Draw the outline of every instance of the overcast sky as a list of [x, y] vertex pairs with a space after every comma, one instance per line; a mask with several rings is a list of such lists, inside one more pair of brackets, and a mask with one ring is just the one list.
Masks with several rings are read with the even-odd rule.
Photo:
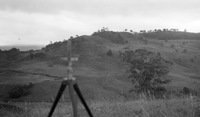
[[190, 32], [200, 32], [200, 0], [0, 0], [0, 45], [25, 44], [49, 44], [50, 42], [61, 41], [64, 39], [68, 39], [70, 36], [81, 35], [89, 35], [103, 27], [107, 27], [111, 30], [117, 31], [121, 31], [125, 29], [136, 31], [143, 30], [170, 28], [176, 28], [180, 30], [186, 29]]

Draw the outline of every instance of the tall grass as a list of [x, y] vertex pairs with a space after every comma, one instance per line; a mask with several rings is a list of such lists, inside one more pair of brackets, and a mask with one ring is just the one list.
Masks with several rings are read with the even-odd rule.
[[[148, 100], [144, 98], [145, 99], [135, 100], [123, 100], [125, 99], [118, 100], [112, 99], [114, 100], [103, 100], [91, 101], [88, 103], [92, 112], [95, 117], [199, 117], [200, 115], [200, 102], [197, 97], [194, 97], [190, 96], [188, 97], [181, 98], [161, 99], [154, 99]], [[5, 109], [0, 111], [1, 115], [1, 116], [12, 117], [43, 117], [47, 116], [52, 104], [52, 103], [43, 102], [39, 103], [35, 103], [28, 102], [24, 103], [16, 103], [14, 104], [20, 107], [25, 111], [18, 113], [14, 111], [9, 111]], [[72, 111], [71, 104], [68, 102], [60, 102], [57, 107], [53, 115], [53, 117], [71, 117], [72, 115]], [[88, 117], [88, 116], [84, 108], [80, 103], [78, 106], [79, 113], [78, 113], [80, 117]]]

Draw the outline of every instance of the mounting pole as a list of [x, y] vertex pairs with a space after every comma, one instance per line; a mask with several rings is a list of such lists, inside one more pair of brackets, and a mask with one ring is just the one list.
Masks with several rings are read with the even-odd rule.
[[72, 104], [73, 112], [73, 117], [78, 117], [77, 100], [75, 96], [74, 91], [75, 90], [81, 101], [83, 105], [88, 113], [90, 117], [94, 117], [93, 116], [87, 104], [82, 95], [77, 83], [76, 84], [76, 79], [74, 78], [72, 74], [73, 70], [72, 69], [71, 52], [71, 39], [69, 39], [67, 45], [67, 58], [68, 56], [67, 61], [67, 77], [63, 79], [63, 80], [61, 84], [60, 88], [57, 95], [52, 107], [49, 113], [48, 117], [51, 117], [56, 107], [58, 102], [62, 95], [67, 85], [68, 85], [69, 93]]

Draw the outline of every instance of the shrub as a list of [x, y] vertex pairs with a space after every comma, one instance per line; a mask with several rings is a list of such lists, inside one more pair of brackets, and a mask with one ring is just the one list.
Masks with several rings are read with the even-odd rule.
[[184, 94], [190, 94], [191, 92], [192, 91], [188, 88], [186, 87], [184, 87], [182, 91], [183, 91]]
[[143, 36], [139, 36], [138, 39], [143, 40], [145, 38]]
[[174, 49], [175, 47], [175, 45], [173, 44], [169, 46]]
[[183, 95], [193, 95], [198, 96], [199, 95], [199, 91], [197, 90], [191, 89], [187, 87], [184, 87], [181, 92]]
[[112, 51], [110, 50], [108, 50], [106, 54], [106, 55], [111, 56], [113, 55]]
[[185, 49], [184, 48], [183, 53], [187, 53], [187, 49]]
[[12, 99], [16, 99], [26, 96], [30, 94], [30, 88], [34, 86], [32, 85], [34, 84], [30, 83], [27, 85], [16, 85], [8, 91], [8, 97]]
[[11, 49], [7, 51], [6, 50], [7, 59], [10, 60], [16, 60], [20, 53], [20, 50], [15, 48], [13, 48]]
[[189, 60], [192, 62], [194, 62], [194, 59], [192, 58]]
[[146, 39], [144, 39], [144, 44], [148, 44], [148, 40]]

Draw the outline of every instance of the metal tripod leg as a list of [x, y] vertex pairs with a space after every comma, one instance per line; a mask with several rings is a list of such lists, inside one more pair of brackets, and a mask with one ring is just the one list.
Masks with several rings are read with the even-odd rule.
[[75, 83], [74, 86], [74, 88], [77, 94], [85, 108], [88, 113], [90, 117], [94, 117], [93, 116], [85, 100], [84, 99], [83, 95], [82, 95], [77, 83]]
[[63, 93], [63, 92], [68, 84], [66, 81], [62, 81], [62, 83], [59, 90], [55, 100], [51, 109], [49, 113], [48, 117], [51, 117], [55, 109], [55, 107], [56, 107], [59, 100]]
[[69, 85], [68, 89], [69, 87], [69, 92], [72, 104], [73, 112], [73, 117], [78, 117], [77, 112], [78, 114], [77, 107], [77, 102], [76, 98], [74, 94], [73, 83], [74, 85], [73, 81], [69, 81], [69, 82], [68, 86]]

